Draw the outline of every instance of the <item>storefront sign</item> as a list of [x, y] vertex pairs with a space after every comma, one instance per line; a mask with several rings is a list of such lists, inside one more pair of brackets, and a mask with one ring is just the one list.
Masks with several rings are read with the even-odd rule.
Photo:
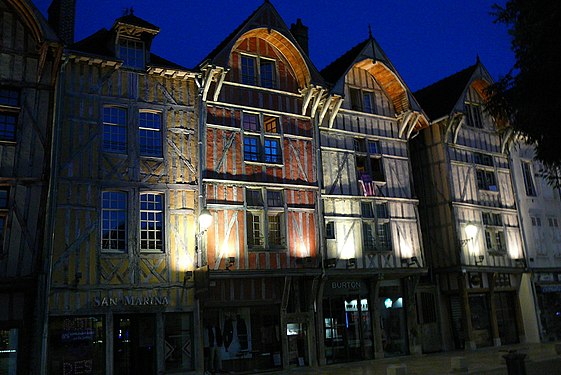
[[136, 297], [134, 296], [114, 297], [100, 297], [94, 297], [93, 302], [94, 307], [126, 306], [161, 306], [168, 305], [169, 303], [167, 296]]
[[359, 294], [363, 294], [367, 292], [365, 283], [360, 280], [329, 280], [325, 286], [325, 293], [328, 295], [338, 295]]
[[550, 293], [561, 292], [561, 285], [545, 285], [547, 286], [542, 286], [541, 289], [543, 293]]
[[538, 275], [538, 281], [545, 282], [550, 282], [554, 281], [553, 274], [549, 273], [542, 273]]

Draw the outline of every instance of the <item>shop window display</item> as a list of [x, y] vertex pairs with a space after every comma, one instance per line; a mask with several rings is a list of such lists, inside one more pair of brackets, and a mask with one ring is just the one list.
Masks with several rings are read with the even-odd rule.
[[98, 375], [105, 374], [105, 327], [103, 318], [95, 316], [87, 316], [75, 317], [51, 317], [49, 324], [49, 374], [73, 374], [84, 373]]
[[183, 370], [185, 371], [194, 370], [193, 332], [192, 314], [171, 313], [165, 315], [165, 337], [164, 341], [165, 363], [166, 370]]
[[378, 305], [380, 313], [380, 326], [382, 337], [382, 343], [385, 357], [389, 357], [407, 355], [407, 348], [406, 321], [401, 286], [397, 285], [388, 285], [386, 286], [380, 286]]
[[12, 375], [17, 373], [17, 365], [18, 343], [18, 329], [14, 328], [9, 329], [0, 329], [0, 374]]

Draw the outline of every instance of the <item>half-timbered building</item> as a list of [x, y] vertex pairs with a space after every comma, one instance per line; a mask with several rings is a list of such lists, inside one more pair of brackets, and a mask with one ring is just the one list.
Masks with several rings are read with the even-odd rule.
[[49, 185], [53, 111], [56, 79], [58, 74], [62, 45], [43, 17], [30, 1], [0, 0], [0, 105], [0, 355], [1, 371], [10, 374], [30, 373], [36, 369], [40, 352], [42, 322], [41, 313], [44, 309], [42, 295], [45, 278], [43, 263], [47, 252], [44, 241], [49, 237], [45, 233], [48, 189]]
[[528, 341], [542, 341], [547, 342], [561, 340], [561, 282], [561, 197], [559, 189], [551, 186], [541, 173], [543, 168], [540, 162], [534, 159], [534, 149], [533, 145], [525, 143], [523, 138], [518, 138], [509, 149], [512, 166], [512, 174], [526, 254], [527, 265], [530, 273], [526, 275], [532, 279], [521, 285], [528, 288], [525, 292], [519, 294], [525, 299], [522, 304], [527, 337]]
[[[325, 101], [326, 91], [321, 77], [302, 48], [272, 5], [267, 0], [199, 65], [202, 75], [201, 146], [203, 150], [203, 204], [213, 215], [213, 223], [202, 238], [205, 249], [201, 265], [208, 265], [210, 282], [209, 290], [201, 298], [206, 353], [213, 351], [209, 333], [213, 329], [222, 331], [223, 344], [220, 349], [223, 371], [246, 371], [315, 364], [315, 324], [314, 303], [319, 281], [319, 240], [316, 119]], [[298, 26], [305, 41], [305, 27], [299, 21]], [[209, 369], [221, 364], [207, 363]]]
[[195, 332], [197, 312], [191, 273], [196, 265], [195, 242], [198, 187], [197, 118], [195, 74], [150, 52], [153, 40], [160, 29], [131, 12], [116, 20], [110, 30], [102, 29], [65, 50], [60, 85], [61, 95], [58, 110], [55, 156], [56, 168], [53, 186], [53, 240], [49, 297], [48, 360], [44, 364], [49, 374], [149, 374], [193, 371], [197, 366], [194, 348], [199, 344]]
[[331, 85], [327, 102], [318, 120], [320, 132], [322, 181], [321, 192], [325, 231], [325, 273], [318, 301], [319, 328], [321, 347], [320, 358], [322, 363], [328, 363], [402, 355], [420, 352], [421, 343], [414, 296], [420, 276], [426, 273], [419, 222], [418, 201], [414, 194], [408, 143], [409, 138], [428, 126], [428, 120], [388, 58], [371, 34], [365, 41], [361, 42], [320, 72]]
[[497, 124], [483, 109], [486, 88], [493, 80], [479, 60], [475, 64], [415, 93], [419, 102], [431, 120], [431, 125], [412, 141], [414, 176], [420, 201], [421, 223], [428, 262], [433, 269], [436, 283], [440, 288], [440, 312], [443, 322], [444, 349], [472, 349], [479, 347], [524, 342], [525, 338], [518, 293], [524, 267], [524, 255], [505, 140], [499, 133]]

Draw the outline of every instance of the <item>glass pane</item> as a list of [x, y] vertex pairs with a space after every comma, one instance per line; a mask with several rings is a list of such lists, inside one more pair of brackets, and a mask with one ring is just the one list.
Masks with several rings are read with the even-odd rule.
[[18, 118], [17, 114], [13, 113], [0, 113], [0, 140], [12, 141], [16, 141], [16, 129]]
[[255, 114], [244, 113], [243, 116], [243, 126], [244, 130], [258, 132], [260, 131], [259, 120], [259, 116]]
[[124, 109], [115, 107], [105, 107], [103, 115], [103, 124], [102, 147], [104, 151], [123, 153], [127, 151], [126, 116], [126, 112]]
[[140, 201], [141, 206], [140, 215], [140, 224], [141, 250], [146, 251], [163, 251], [163, 198], [161, 194], [149, 194], [140, 194]]
[[258, 161], [259, 159], [259, 139], [255, 137], [251, 137], [247, 136], [244, 139], [244, 160], [249, 161]]
[[114, 320], [114, 346], [113, 350], [114, 358], [114, 373], [121, 375], [151, 375], [156, 373], [155, 324], [153, 315], [115, 315]]
[[185, 314], [175, 313], [175, 314], [165, 314], [165, 331], [164, 352], [166, 353], [165, 360], [165, 366], [166, 370], [178, 370], [180, 369], [185, 371], [194, 370], [193, 325], [192, 314]]
[[251, 85], [255, 85], [256, 67], [255, 58], [247, 56], [241, 56], [241, 82], [245, 84]]
[[102, 250], [113, 251], [126, 251], [127, 220], [127, 194], [123, 192], [111, 191], [102, 192], [101, 235], [101, 246]]
[[261, 86], [269, 88], [276, 88], [275, 69], [275, 62], [273, 61], [260, 59], [260, 70]]
[[161, 117], [159, 113], [141, 112], [139, 115], [139, 140], [140, 154], [144, 156], [162, 156], [162, 146], [161, 123]]

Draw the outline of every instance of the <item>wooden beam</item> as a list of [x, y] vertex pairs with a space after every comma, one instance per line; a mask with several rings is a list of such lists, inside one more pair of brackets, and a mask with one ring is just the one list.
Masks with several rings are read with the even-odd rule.
[[221, 67], [220, 66], [219, 76], [216, 86], [213, 99], [215, 100], [213, 101], [217, 101], [222, 87], [227, 73], [228, 71]]
[[315, 117], [316, 112], [322, 97], [323, 97], [323, 95], [326, 90], [322, 88], [318, 88], [317, 91], [317, 95], [314, 100], [314, 102], [311, 109], [311, 117]]
[[311, 99], [312, 95], [315, 90], [316, 89], [312, 87], [308, 87], [303, 91], [304, 95], [304, 97], [302, 109], [302, 115], [305, 115], [307, 110], [307, 108]]
[[327, 111], [329, 108], [333, 99], [333, 96], [330, 95], [324, 102], [321, 110], [320, 113], [318, 124], [319, 127], [322, 123]]
[[337, 100], [330, 114], [329, 123], [329, 128], [332, 128], [334, 123], [334, 121], [344, 100], [342, 97], [337, 97]]
[[407, 111], [402, 118], [403, 118], [403, 120], [401, 124], [399, 132], [399, 136], [400, 138], [402, 137], [405, 130], [412, 115], [413, 115], [413, 111]]

